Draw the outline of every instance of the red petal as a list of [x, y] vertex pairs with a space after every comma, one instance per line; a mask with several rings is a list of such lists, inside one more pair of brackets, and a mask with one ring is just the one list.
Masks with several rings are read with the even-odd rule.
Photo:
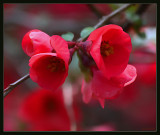
[[117, 83], [117, 86], [123, 87], [128, 85], [135, 81], [136, 77], [137, 77], [136, 68], [133, 66], [128, 64], [126, 68], [123, 73], [122, 73], [119, 75], [115, 77], [111, 78], [111, 82], [112, 80], [116, 85]]
[[98, 28], [92, 32], [91, 33], [88, 38], [87, 40], [93, 40], [91, 41], [98, 39], [96, 38], [100, 38], [98, 37], [104, 34], [104, 33], [110, 29], [116, 29], [123, 30], [120, 26], [112, 24], [108, 24], [110, 25], [106, 25], [102, 27]]
[[53, 47], [57, 54], [57, 56], [61, 58], [68, 64], [70, 57], [70, 52], [69, 51], [67, 42], [61, 37], [57, 35], [53, 35], [51, 38], [51, 46]]
[[50, 36], [43, 32], [39, 30], [35, 30], [37, 29], [33, 30], [32, 30], [27, 33], [24, 37], [22, 41], [22, 47], [24, 51], [27, 55], [31, 57], [32, 56], [39, 53], [51, 52], [52, 50], [52, 48], [50, 44]]
[[96, 40], [94, 41], [96, 42], [93, 42], [90, 52], [91, 55], [99, 68], [102, 66], [103, 62], [103, 61], [100, 51], [100, 45], [102, 40], [102, 36], [101, 36]]
[[98, 70], [99, 71], [94, 71], [94, 74], [92, 82], [92, 89], [95, 96], [103, 99], [103, 98], [107, 99], [111, 99], [115, 97], [119, 92], [121, 89], [120, 87], [116, 87], [118, 86], [112, 82], [105, 77], [102, 73], [102, 72]]
[[91, 82], [87, 83], [83, 80], [81, 90], [83, 96], [83, 100], [86, 104], [87, 103], [91, 100], [92, 94], [91, 86]]
[[115, 53], [108, 56], [109, 57], [104, 57], [102, 56], [104, 64], [100, 68], [104, 74], [105, 75], [109, 78], [117, 75], [123, 72], [126, 67], [128, 63], [130, 54], [132, 47], [131, 40], [128, 34], [122, 31], [116, 30], [110, 30], [111, 32], [106, 33], [103, 38], [104, 38], [108, 41], [111, 46], [113, 46], [114, 52]]

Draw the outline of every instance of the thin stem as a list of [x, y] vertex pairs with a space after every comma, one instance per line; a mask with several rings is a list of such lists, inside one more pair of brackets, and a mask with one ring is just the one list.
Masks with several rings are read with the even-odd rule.
[[67, 41], [68, 47], [69, 48], [73, 48], [76, 44], [76, 42], [71, 41]]
[[[131, 6], [135, 4], [127, 4], [123, 6], [112, 12], [108, 15], [102, 17], [100, 20], [94, 27], [96, 29], [104, 24], [112, 18], [117, 15]], [[79, 38], [78, 41], [82, 41], [88, 37], [84, 38]]]
[[114, 11], [108, 15], [102, 17], [102, 19], [98, 22], [100, 23], [97, 23], [94, 27], [95, 29], [101, 26], [107, 22], [109, 20], [121, 12], [133, 5], [134, 4], [127, 4], [123, 6]]
[[22, 82], [26, 80], [30, 77], [28, 73], [27, 75], [24, 76], [15, 82], [11, 84], [5, 89], [3, 91], [3, 95], [5, 98], [8, 94], [10, 92], [17, 86], [22, 83]]
[[[126, 9], [133, 5], [134, 4], [127, 4], [123, 6], [114, 11], [108, 15], [102, 17], [98, 23], [93, 27], [96, 28], [97, 28], [103, 25], [104, 24], [116, 15], [120, 13]], [[29, 78], [29, 74], [26, 75], [15, 82], [11, 84], [4, 90], [3, 91], [3, 95], [4, 97], [17, 86], [27, 79]], [[80, 38], [76, 41], [79, 42], [84, 40], [87, 38]], [[73, 46], [72, 45], [74, 46], [72, 43], [69, 44], [72, 44], [69, 46]]]

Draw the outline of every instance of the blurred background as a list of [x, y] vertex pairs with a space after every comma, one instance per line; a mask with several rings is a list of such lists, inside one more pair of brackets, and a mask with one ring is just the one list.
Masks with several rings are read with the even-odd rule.
[[[133, 65], [137, 68], [137, 78], [134, 83], [124, 88], [124, 89], [121, 95], [115, 99], [111, 100], [106, 100], [104, 110], [96, 100], [92, 100], [90, 103], [86, 104], [82, 101], [81, 88], [81, 84], [83, 77], [78, 66], [78, 61], [77, 54], [75, 53], [69, 68], [69, 74], [62, 88], [65, 96], [64, 103], [68, 112], [69, 121], [67, 118], [61, 119], [62, 115], [67, 115], [65, 114], [54, 113], [57, 119], [49, 124], [46, 127], [25, 119], [27, 114], [20, 115], [27, 101], [32, 103], [27, 106], [36, 106], [39, 102], [35, 105], [36, 97], [32, 99], [28, 98], [34, 93], [39, 91], [39, 86], [30, 79], [27, 80], [18, 86], [4, 98], [3, 105], [4, 103], [4, 116], [3, 120], [4, 124], [4, 131], [56, 131], [71, 130], [63, 127], [72, 127], [71, 129], [78, 131], [156, 131], [156, 18], [157, 14], [156, 9], [156, 4], [136, 4], [129, 8], [106, 23], [107, 24], [116, 24], [121, 26], [131, 37], [133, 48], [130, 57], [129, 63]], [[27, 32], [33, 29], [38, 29], [46, 33], [51, 36], [54, 35], [61, 35], [68, 32], [72, 32], [74, 35], [74, 41], [79, 38], [81, 30], [86, 27], [96, 25], [101, 17], [110, 13], [125, 4], [4, 4], [3, 14], [3, 36], [4, 42], [3, 46], [4, 56], [4, 89], [11, 83], [17, 80], [29, 72], [29, 67], [28, 65], [30, 57], [23, 52], [21, 45], [22, 38]], [[46, 115], [52, 117], [52, 114], [45, 113], [41, 117]], [[64, 126], [56, 128], [56, 123]], [[32, 108], [28, 108], [30, 114], [32, 114]], [[42, 122], [44, 123], [48, 123], [45, 118]], [[37, 116], [39, 112], [37, 109], [35, 115]], [[55, 101], [54, 103], [55, 107], [58, 101]], [[45, 111], [45, 107], [41, 109]], [[61, 108], [65, 108], [63, 105]]]

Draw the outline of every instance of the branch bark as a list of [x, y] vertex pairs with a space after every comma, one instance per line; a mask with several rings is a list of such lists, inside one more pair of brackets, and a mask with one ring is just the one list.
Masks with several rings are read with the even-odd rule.
[[4, 97], [8, 95], [9, 91], [10, 92], [17, 86], [26, 80], [30, 77], [28, 73], [27, 75], [24, 76], [18, 80], [11, 84], [5, 89], [3, 91], [3, 95]]

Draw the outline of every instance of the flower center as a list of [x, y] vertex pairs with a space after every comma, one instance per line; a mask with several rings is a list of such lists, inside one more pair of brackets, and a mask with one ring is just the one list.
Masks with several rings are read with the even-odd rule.
[[48, 62], [51, 62], [47, 65], [47, 69], [49, 69], [51, 73], [52, 72], [63, 71], [65, 71], [65, 66], [64, 61], [56, 57], [51, 57], [53, 58], [49, 60], [51, 61]]
[[44, 98], [43, 99], [43, 103], [42, 101], [43, 105], [43, 108], [42, 109], [47, 113], [53, 113], [53, 112], [56, 108], [55, 101], [54, 103], [53, 97], [50, 97], [49, 95]]
[[102, 41], [101, 45], [100, 50], [102, 56], [108, 56], [114, 53], [113, 47], [109, 45], [109, 43], [105, 41]]

